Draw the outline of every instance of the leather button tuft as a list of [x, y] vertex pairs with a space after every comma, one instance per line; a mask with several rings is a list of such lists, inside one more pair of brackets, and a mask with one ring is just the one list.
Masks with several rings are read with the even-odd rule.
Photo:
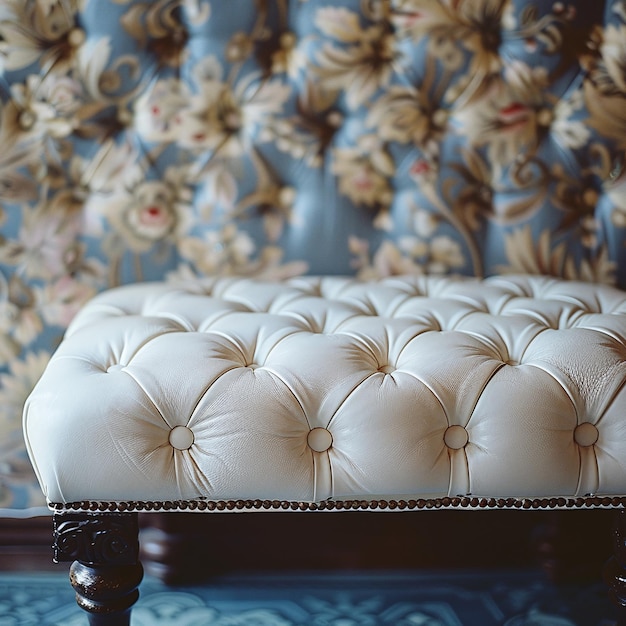
[[332, 434], [326, 428], [313, 428], [308, 435], [307, 442], [310, 448], [316, 452], [325, 452], [332, 446], [333, 442]]
[[467, 431], [464, 427], [457, 425], [453, 425], [446, 429], [444, 436], [444, 442], [447, 447], [455, 450], [464, 448], [467, 444], [469, 440], [469, 436]]
[[179, 450], [187, 450], [193, 445], [195, 438], [193, 433], [187, 426], [176, 426], [170, 431], [169, 438], [169, 442], [172, 447]]
[[594, 445], [598, 441], [599, 435], [597, 427], [590, 423], [586, 422], [577, 426], [574, 432], [574, 439], [577, 444], [583, 447], [589, 447]]
[[378, 371], [385, 374], [389, 374], [393, 373], [396, 369], [396, 368], [390, 365], [385, 365], [379, 367]]
[[107, 368], [107, 373], [113, 373], [120, 372], [126, 367], [122, 364], [114, 364]]
[[18, 126], [24, 131], [28, 131], [33, 128], [37, 121], [37, 117], [35, 113], [30, 110], [23, 110], [18, 117]]
[[282, 48], [287, 49], [293, 49], [297, 42], [297, 38], [295, 34], [291, 32], [286, 32], [281, 35], [280, 40], [280, 44]]
[[86, 36], [85, 31], [79, 28], [74, 28], [67, 34], [67, 42], [71, 47], [76, 48], [83, 44], [86, 40]]

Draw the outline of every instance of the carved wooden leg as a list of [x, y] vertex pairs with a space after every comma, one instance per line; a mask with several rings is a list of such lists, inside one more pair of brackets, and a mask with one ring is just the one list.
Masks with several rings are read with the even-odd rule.
[[619, 509], [616, 515], [616, 519], [613, 534], [614, 555], [608, 562], [605, 567], [604, 574], [605, 581], [609, 586], [609, 592], [612, 600], [619, 608], [620, 614], [617, 622], [618, 626], [626, 626], [626, 509]]
[[139, 596], [138, 588], [143, 576], [142, 566], [139, 562], [138, 521], [136, 514], [90, 514], [54, 514], [54, 558], [56, 562], [73, 561], [70, 570], [70, 581], [75, 590], [78, 605], [89, 613], [90, 626], [129, 626], [131, 608]]

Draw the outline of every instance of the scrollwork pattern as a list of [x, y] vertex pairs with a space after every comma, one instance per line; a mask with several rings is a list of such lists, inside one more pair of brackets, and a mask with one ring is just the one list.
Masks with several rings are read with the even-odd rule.
[[132, 514], [111, 514], [102, 517], [86, 516], [66, 516], [70, 519], [60, 516], [55, 517], [54, 534], [54, 549], [55, 561], [79, 561], [90, 564], [131, 564], [136, 562], [138, 557], [138, 541], [137, 534], [138, 530], [136, 516]]

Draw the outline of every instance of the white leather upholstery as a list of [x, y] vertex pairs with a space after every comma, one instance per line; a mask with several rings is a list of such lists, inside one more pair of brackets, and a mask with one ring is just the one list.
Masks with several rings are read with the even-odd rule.
[[524, 276], [478, 280], [411, 276], [365, 283], [349, 278], [299, 278], [273, 284], [239, 277], [176, 285], [157, 283], [127, 286], [101, 294], [79, 314], [24, 409], [26, 441], [49, 502], [214, 500], [259, 499], [312, 502], [333, 498], [390, 498], [464, 496], [511, 498], [567, 497], [626, 493], [626, 294], [610, 287]]

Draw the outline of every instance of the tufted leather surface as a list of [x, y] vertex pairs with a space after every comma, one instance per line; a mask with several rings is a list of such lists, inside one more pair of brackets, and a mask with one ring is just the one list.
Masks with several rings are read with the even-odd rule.
[[158, 283], [128, 286], [100, 295], [79, 314], [26, 406], [26, 439], [47, 498], [52, 502], [259, 498], [315, 502], [329, 498], [478, 496], [493, 497], [563, 497], [626, 493], [626, 294], [614, 289], [539, 277], [519, 276], [484, 280], [400, 276], [366, 284], [350, 278], [302, 278], [279, 282], [216, 278], [179, 285]]

